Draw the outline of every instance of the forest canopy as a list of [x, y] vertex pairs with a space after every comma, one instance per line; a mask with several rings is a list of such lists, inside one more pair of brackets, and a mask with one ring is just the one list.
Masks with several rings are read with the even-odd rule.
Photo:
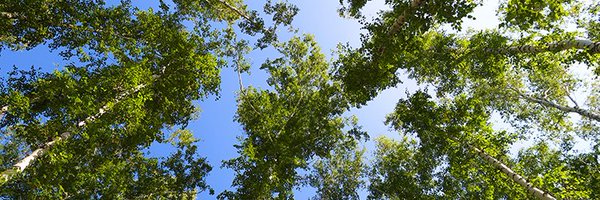
[[[149, 2], [88, 0], [70, 1], [59, 0], [17, 1], [3, 0], [0, 4], [0, 161], [0, 199], [11, 199], [411, 199], [600, 199], [600, 57], [600, 3], [581, 0], [502, 0], [497, 6], [498, 25], [488, 29], [474, 29], [464, 23], [477, 20], [476, 10], [491, 3], [483, 0], [336, 0], [337, 9], [327, 11], [359, 25], [362, 31], [347, 32], [357, 38], [358, 44], [340, 40], [332, 56], [326, 55], [318, 36], [305, 31], [294, 21], [303, 12], [300, 1], [178, 0]], [[379, 113], [357, 116], [356, 112], [371, 105], [384, 95], [397, 102], [381, 123], [391, 131], [387, 134], [374, 133], [362, 119]], [[53, 69], [48, 66], [16, 65], [6, 56], [33, 55], [30, 60], [49, 58], [61, 60]], [[202, 109], [214, 109], [205, 102], [223, 102], [219, 115], [226, 115], [227, 122], [211, 120], [223, 117], [203, 115]], [[204, 137], [226, 138], [232, 144], [207, 150]], [[403, 94], [384, 92], [394, 88], [404, 90]], [[45, 48], [53, 55], [36, 55]], [[411, 81], [417, 82], [414, 87], [401, 88]], [[233, 154], [224, 156], [225, 149], [232, 149]], [[380, 5], [375, 13], [372, 8], [373, 3]]]

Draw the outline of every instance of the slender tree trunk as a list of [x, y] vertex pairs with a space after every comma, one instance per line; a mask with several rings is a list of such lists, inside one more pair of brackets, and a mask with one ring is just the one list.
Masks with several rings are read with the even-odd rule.
[[529, 193], [533, 194], [536, 197], [543, 200], [556, 200], [556, 198], [544, 191], [534, 186], [525, 179], [503, 163], [486, 153], [482, 150], [478, 148], [468, 145], [474, 151], [482, 158], [499, 169], [505, 174], [511, 178], [511, 179], [527, 189]]
[[574, 39], [576, 40], [563, 41], [549, 44], [548, 46], [544, 47], [528, 45], [517, 46], [513, 47], [497, 49], [489, 49], [485, 51], [492, 53], [506, 54], [511, 53], [515, 54], [522, 53], [529, 53], [533, 54], [538, 53], [550, 51], [561, 51], [574, 48], [579, 49], [587, 49], [592, 54], [596, 53], [600, 53], [600, 42], [594, 42], [590, 40], [586, 39]]
[[[62, 140], [66, 140], [70, 138], [72, 134], [68, 132], [64, 132], [58, 137], [57, 137], [51, 141], [47, 142], [41, 147], [35, 150], [29, 155], [19, 161], [14, 165], [12, 169], [6, 170], [0, 174], [0, 185], [2, 185], [10, 180], [17, 174], [25, 170], [34, 160], [45, 152], [51, 147], [58, 142]], [[100, 117], [109, 109], [109, 104], [106, 104], [99, 109], [99, 112], [92, 116], [87, 117], [86, 119], [81, 121], [76, 124], [77, 127], [80, 128]], [[131, 90], [122, 93], [117, 96], [114, 101], [112, 105], [116, 104], [121, 101], [125, 97], [136, 92], [147, 86], [146, 84], [140, 84]], [[152, 77], [156, 78], [159, 76], [155, 75]]]
[[[514, 181], [527, 189], [529, 193], [533, 194], [536, 197], [543, 200], [555, 200], [557, 199], [550, 194], [534, 186], [530, 183], [523, 177], [515, 172], [505, 164], [486, 153], [482, 150], [476, 147], [467, 144], [468, 148], [474, 151], [483, 159], [490, 164], [499, 169], [508, 176]], [[456, 142], [461, 143], [458, 139], [454, 137], [450, 137], [450, 139]]]
[[[403, 13], [397, 17], [394, 21], [394, 23], [390, 28], [387, 34], [390, 37], [394, 36], [400, 29], [402, 26], [406, 21], [406, 17], [409, 13], [408, 14], [407, 10], [412, 10], [420, 6], [422, 0], [413, 0], [409, 9], [403, 11]], [[378, 48], [379, 54], [384, 54], [386, 50], [385, 46], [381, 46]]]
[[522, 97], [526, 100], [530, 102], [531, 102], [554, 108], [568, 113], [577, 113], [583, 116], [599, 122], [600, 122], [600, 115], [578, 107], [572, 107], [560, 105], [550, 101], [542, 99], [532, 97], [528, 95], [526, 95], [516, 90], [515, 90], [518, 94], [518, 95]]

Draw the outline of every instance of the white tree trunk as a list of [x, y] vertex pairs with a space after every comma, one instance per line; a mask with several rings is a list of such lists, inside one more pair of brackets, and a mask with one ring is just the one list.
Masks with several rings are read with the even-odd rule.
[[590, 40], [586, 39], [574, 39], [576, 40], [564, 41], [549, 44], [545, 47], [534, 46], [530, 45], [525, 45], [506, 48], [499, 49], [495, 50], [492, 49], [486, 50], [490, 53], [495, 53], [504, 54], [511, 53], [515, 54], [522, 53], [532, 53], [532, 54], [549, 51], [561, 51], [574, 48], [578, 49], [589, 50], [591, 54], [600, 52], [600, 42], [594, 42]]
[[534, 186], [525, 179], [503, 163], [478, 148], [468, 145], [471, 149], [478, 153], [478, 155], [488, 162], [501, 170], [505, 174], [511, 178], [520, 185], [526, 188], [528, 192], [532, 194], [536, 197], [543, 200], [556, 200], [556, 198], [544, 191]]
[[[43, 154], [43, 152], [47, 150], [47, 148], [53, 145], [57, 142], [61, 140], [64, 140], [69, 138], [71, 134], [68, 132], [64, 132], [66, 133], [61, 134], [61, 136], [51, 141], [44, 144], [42, 148], [39, 148], [32, 152], [31, 154], [24, 158], [16, 164], [14, 165], [15, 171], [15, 172], [19, 172], [22, 171], [31, 164], [32, 161], [38, 156]], [[6, 179], [7, 178], [4, 173], [2, 179]]]
[[4, 12], [0, 12], [0, 16], [10, 19], [15, 19], [18, 15], [16, 13]]
[[243, 11], [230, 4], [223, 0], [219, 0], [219, 4], [220, 3], [224, 5], [229, 9], [235, 12], [240, 16], [249, 21], [252, 23], [254, 23], [254, 21]]
[[[19, 161], [14, 165], [12, 169], [8, 169], [1, 173], [0, 178], [0, 185], [2, 185], [11, 179], [15, 175], [25, 170], [34, 160], [45, 152], [51, 147], [58, 142], [62, 140], [66, 140], [70, 138], [72, 134], [68, 132], [63, 132], [60, 137], [57, 137], [51, 141], [47, 142], [41, 147], [35, 150], [29, 155]], [[82, 127], [98, 118], [104, 114], [109, 109], [109, 104], [106, 104], [99, 109], [99, 112], [92, 116], [87, 117], [85, 120], [79, 121], [76, 125], [78, 128]], [[118, 103], [125, 97], [129, 95], [138, 91], [147, 86], [146, 84], [140, 84], [131, 90], [122, 93], [117, 96], [114, 101], [113, 105]], [[153, 78], [157, 78], [158, 76], [154, 74]]]
[[[483, 159], [490, 164], [499, 169], [508, 176], [514, 181], [528, 190], [528, 192], [532, 194], [538, 198], [544, 200], [555, 200], [557, 199], [550, 194], [534, 186], [530, 183], [524, 178], [520, 175], [515, 172], [505, 164], [486, 153], [482, 150], [478, 148], [471, 145], [467, 144], [468, 148], [474, 151]], [[463, 144], [456, 137], [449, 136], [450, 139], [460, 144]]]

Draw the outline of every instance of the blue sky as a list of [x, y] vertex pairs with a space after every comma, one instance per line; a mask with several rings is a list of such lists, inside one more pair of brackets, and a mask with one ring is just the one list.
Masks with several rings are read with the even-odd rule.
[[[213, 170], [207, 178], [208, 184], [214, 188], [217, 194], [230, 187], [234, 174], [232, 170], [220, 167], [221, 161], [237, 157], [237, 153], [233, 145], [238, 143], [237, 137], [242, 135], [242, 128], [233, 119], [236, 108], [236, 93], [239, 87], [237, 81], [237, 74], [230, 68], [224, 68], [222, 74], [221, 95], [219, 99], [211, 97], [201, 102], [197, 102], [202, 111], [199, 119], [191, 122], [188, 127], [201, 140], [198, 145], [200, 155], [205, 156], [213, 167]], [[345, 19], [338, 16], [337, 11], [339, 4], [339, 0], [296, 0], [292, 2], [301, 9], [294, 22], [294, 27], [299, 29], [300, 34], [306, 33], [314, 35], [326, 55], [331, 55], [331, 51], [339, 43], [349, 43], [354, 46], [359, 46], [360, 23], [353, 19]], [[403, 97], [406, 89], [414, 91], [417, 87], [414, 81], [405, 79], [404, 83], [395, 88], [389, 89], [383, 92], [366, 106], [359, 109], [355, 109], [350, 113], [358, 116], [361, 124], [370, 134], [372, 138], [382, 135], [394, 137], [396, 133], [391, 133], [383, 123], [385, 115], [392, 111], [398, 99]], [[4, 51], [0, 53], [0, 72], [4, 77], [14, 64], [21, 68], [28, 68], [32, 66], [41, 67], [45, 71], [59, 70], [66, 62], [59, 57], [57, 52], [50, 52], [47, 47], [40, 46], [32, 50], [16, 52]], [[250, 74], [243, 74], [245, 86], [251, 85], [255, 87], [266, 88], [266, 74], [258, 69], [263, 60], [268, 57], [272, 58], [278, 56], [271, 50], [253, 52], [247, 56], [251, 60], [253, 69]], [[476, 10], [475, 16], [480, 19], [476, 23], [469, 20], [465, 22], [467, 26], [478, 29], [495, 27], [497, 23], [493, 10], [498, 6], [494, 2]], [[382, 0], [369, 3], [363, 12], [372, 16], [379, 10], [385, 8]], [[156, 145], [151, 148], [152, 155], [167, 155], [173, 150], [167, 145]], [[306, 199], [314, 195], [314, 190], [305, 188], [295, 193], [297, 199]], [[261, 9], [263, 1], [249, 1], [252, 9]], [[210, 196], [205, 192], [199, 195], [199, 199], [212, 199], [216, 196]], [[136, 3], [142, 8], [153, 7], [146, 1]], [[373, 146], [372, 141], [365, 144], [369, 154]], [[364, 191], [361, 192], [362, 198], [366, 197]]]

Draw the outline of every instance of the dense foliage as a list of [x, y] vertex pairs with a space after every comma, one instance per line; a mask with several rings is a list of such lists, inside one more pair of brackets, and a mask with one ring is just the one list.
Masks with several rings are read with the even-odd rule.
[[[355, 105], [363, 105], [381, 91], [397, 84], [407, 75], [428, 87], [432, 92], [419, 91], [400, 101], [394, 112], [388, 117], [388, 122], [406, 138], [401, 141], [379, 140], [371, 175], [370, 198], [405, 198], [410, 195], [431, 198], [519, 199], [537, 197], [544, 199], [580, 199], [597, 198], [591, 188], [596, 188], [599, 162], [597, 154], [600, 146], [598, 132], [600, 123], [597, 86], [599, 44], [595, 35], [597, 23], [593, 19], [597, 18], [598, 3], [571, 1], [505, 1], [499, 7], [500, 23], [498, 29], [462, 32], [461, 21], [480, 3], [475, 1], [386, 1], [393, 9], [382, 11], [373, 21], [361, 20], [368, 32], [362, 36], [363, 44], [359, 48], [345, 47], [337, 63], [338, 71], [336, 77], [344, 82], [344, 92]], [[353, 17], [361, 18], [360, 11], [367, 1], [340, 1], [348, 6], [341, 10]], [[508, 156], [508, 147], [524, 140], [535, 140], [535, 145], [513, 157]], [[577, 153], [574, 149], [576, 138], [589, 142], [592, 148], [590, 153]], [[509, 129], [493, 131], [492, 114], [501, 117], [503, 122], [511, 125]], [[577, 75], [585, 70], [589, 76]], [[585, 164], [579, 161], [584, 157], [588, 159]], [[573, 166], [573, 162], [580, 164], [581, 168]], [[576, 25], [579, 29], [567, 28]]]

